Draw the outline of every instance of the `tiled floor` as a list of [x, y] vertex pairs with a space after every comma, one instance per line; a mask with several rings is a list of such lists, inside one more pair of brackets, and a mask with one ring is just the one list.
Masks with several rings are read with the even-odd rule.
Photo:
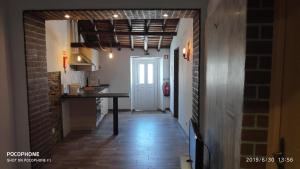
[[102, 122], [98, 130], [91, 132], [73, 132], [63, 142], [58, 144], [55, 149], [51, 164], [43, 167], [43, 169], [127, 169], [180, 169], [180, 156], [188, 154], [188, 145], [185, 136], [176, 119], [173, 118], [171, 114], [167, 114], [158, 112], [142, 112], [137, 113], [123, 112], [119, 114], [119, 136], [112, 136], [112, 114], [108, 114]]

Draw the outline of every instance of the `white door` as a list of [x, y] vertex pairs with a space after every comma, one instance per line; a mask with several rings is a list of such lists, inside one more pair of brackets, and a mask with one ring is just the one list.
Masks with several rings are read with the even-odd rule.
[[133, 77], [134, 95], [134, 109], [137, 110], [157, 110], [158, 108], [158, 98], [158, 88], [157, 90], [158, 82], [158, 68], [159, 70], [158, 63], [157, 59], [135, 59], [133, 63], [133, 71], [134, 79]]

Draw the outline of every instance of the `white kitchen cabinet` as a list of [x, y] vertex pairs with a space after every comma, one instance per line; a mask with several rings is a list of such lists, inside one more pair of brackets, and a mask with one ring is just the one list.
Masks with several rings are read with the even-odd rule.
[[[97, 121], [96, 126], [98, 126], [99, 125], [101, 121], [108, 112], [108, 98], [98, 98], [96, 99], [97, 109]], [[106, 88], [102, 90], [101, 93], [108, 93], [108, 88]]]

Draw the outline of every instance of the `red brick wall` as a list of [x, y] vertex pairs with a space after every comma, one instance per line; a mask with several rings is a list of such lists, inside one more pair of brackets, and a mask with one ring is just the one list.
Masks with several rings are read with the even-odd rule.
[[[26, 62], [27, 80], [27, 84], [28, 92], [27, 90], [28, 100], [28, 109], [30, 136], [30, 147], [31, 151], [36, 152], [40, 152], [40, 157], [49, 157], [51, 149], [53, 145], [53, 141], [51, 138], [51, 130], [49, 105], [49, 101], [48, 92], [49, 92], [48, 85], [47, 65], [46, 60], [46, 53], [45, 30], [45, 21], [36, 17], [24, 14], [24, 19], [25, 42], [26, 54]], [[39, 168], [40, 164], [36, 163], [32, 164], [33, 168]]]
[[263, 156], [266, 154], [267, 142], [268, 116], [271, 70], [272, 43], [273, 25], [273, 0], [248, 0], [247, 24], [246, 65], [244, 100], [244, 110], [242, 134], [241, 157], [241, 168], [246, 169], [265, 169], [265, 163], [248, 163], [245, 161], [245, 157], [254, 156]]

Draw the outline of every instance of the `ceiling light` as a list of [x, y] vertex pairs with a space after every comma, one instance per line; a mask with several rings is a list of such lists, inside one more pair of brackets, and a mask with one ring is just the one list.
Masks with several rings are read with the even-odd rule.
[[67, 14], [64, 16], [66, 19], [69, 19], [71, 16]]
[[118, 18], [119, 16], [116, 14], [113, 15], [114, 18]]
[[164, 15], [163, 13], [163, 17], [166, 17], [164, 18], [168, 17], [168, 15], [166, 12]]

